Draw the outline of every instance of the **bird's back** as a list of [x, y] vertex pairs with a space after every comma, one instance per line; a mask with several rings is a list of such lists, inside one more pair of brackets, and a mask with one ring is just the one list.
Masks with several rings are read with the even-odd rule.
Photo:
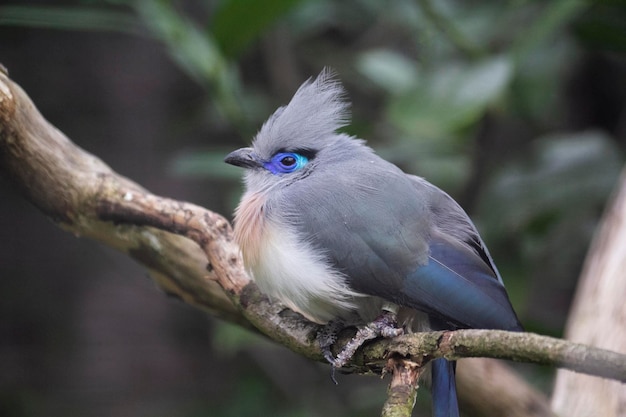
[[[326, 160], [324, 170], [312, 169], [310, 175], [276, 193], [277, 213], [335, 269], [343, 274], [350, 288], [357, 292], [422, 311], [440, 319], [450, 328], [465, 327], [517, 329], [519, 325], [496, 269], [471, 221], [459, 206], [444, 192], [420, 178], [407, 175], [394, 165], [380, 158], [360, 143], [344, 148], [342, 142], [353, 139], [343, 138], [338, 141], [339, 151], [331, 147], [324, 151], [334, 154]], [[352, 152], [350, 159], [341, 152]]]

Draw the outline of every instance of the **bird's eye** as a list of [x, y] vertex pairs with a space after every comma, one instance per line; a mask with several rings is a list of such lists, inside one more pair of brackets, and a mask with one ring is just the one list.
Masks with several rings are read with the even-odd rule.
[[291, 173], [304, 167], [308, 163], [308, 158], [298, 153], [290, 152], [280, 152], [273, 156], [269, 162], [265, 163], [265, 167], [274, 174], [278, 174]]
[[282, 157], [280, 160], [281, 165], [282, 165], [285, 167], [290, 167], [296, 164], [296, 158], [290, 155], [289, 155]]

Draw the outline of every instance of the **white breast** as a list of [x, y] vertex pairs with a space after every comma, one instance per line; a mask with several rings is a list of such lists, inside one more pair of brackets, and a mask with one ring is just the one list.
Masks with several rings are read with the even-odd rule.
[[265, 207], [266, 199], [262, 193], [246, 193], [235, 213], [235, 238], [241, 248], [246, 268], [250, 271], [261, 290], [269, 296], [277, 298], [289, 307], [313, 321], [324, 323], [337, 318], [349, 319], [357, 309], [360, 316], [363, 312], [363, 303], [367, 297], [352, 291], [346, 283], [346, 277], [329, 266], [322, 252], [316, 251], [305, 240], [297, 238], [295, 231], [286, 226], [280, 226], [268, 218]]
[[310, 245], [296, 238], [294, 231], [282, 227], [280, 228], [268, 220], [264, 226], [262, 242], [259, 249], [259, 255], [255, 264], [249, 266], [260, 289], [268, 295], [276, 297], [291, 308], [313, 321], [324, 323], [332, 319], [349, 317], [357, 306], [357, 299], [363, 296], [354, 292], [347, 286], [344, 276], [329, 266], [322, 253], [316, 253]]

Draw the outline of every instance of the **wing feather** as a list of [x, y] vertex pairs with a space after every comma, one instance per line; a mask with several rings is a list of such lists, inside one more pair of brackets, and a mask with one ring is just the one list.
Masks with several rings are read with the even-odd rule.
[[[379, 158], [365, 147], [359, 144], [367, 153], [361, 157], [345, 158], [338, 154], [335, 166], [329, 161], [324, 170], [316, 170], [304, 180], [285, 188], [280, 204], [290, 207], [286, 212], [293, 215], [289, 220], [302, 236], [308, 236], [308, 243], [322, 253], [329, 264], [346, 276], [347, 283], [357, 292], [382, 298], [397, 304], [423, 311], [453, 327], [516, 329], [520, 326], [508, 299], [499, 274], [474, 226], [465, 213], [447, 194], [418, 177], [408, 176], [393, 165]], [[359, 152], [361, 148], [348, 151]]]

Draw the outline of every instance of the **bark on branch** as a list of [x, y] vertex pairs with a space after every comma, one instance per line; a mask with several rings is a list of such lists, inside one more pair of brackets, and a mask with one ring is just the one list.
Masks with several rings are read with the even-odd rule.
[[135, 183], [115, 173], [99, 159], [76, 146], [65, 136], [43, 118], [24, 91], [0, 69], [0, 171], [23, 196], [63, 229], [78, 236], [91, 238], [127, 254], [145, 266], [158, 285], [167, 293], [180, 298], [190, 304], [237, 323], [250, 327], [217, 283], [210, 279], [214, 274], [206, 271], [206, 256], [195, 243], [184, 237], [151, 228], [117, 225], [98, 219], [94, 208], [103, 201], [113, 201], [124, 196], [118, 192], [147, 194], [146, 190]]
[[[250, 280], [246, 273], [228, 221], [218, 214], [192, 204], [155, 196], [133, 182], [115, 173], [103, 162], [75, 145], [42, 117], [24, 91], [0, 69], [0, 170], [26, 198], [62, 228], [76, 235], [89, 237], [121, 251], [143, 264], [164, 291], [222, 318], [262, 332], [275, 341], [313, 360], [324, 360], [315, 342], [317, 326], [264, 296]], [[552, 365], [626, 381], [626, 356], [531, 334], [484, 331], [459, 331], [416, 334], [392, 340], [375, 341], [360, 351], [352, 364], [352, 370], [361, 373], [381, 372], [384, 367], [392, 351], [403, 374], [394, 373], [400, 383], [393, 385], [391, 392], [405, 392], [412, 396], [417, 387], [414, 368], [405, 365], [443, 356], [451, 359], [475, 356], [493, 357]], [[545, 399], [516, 379], [518, 387], [496, 387], [507, 401], [493, 414], [551, 416]], [[469, 383], [475, 399], [482, 385]], [[403, 380], [411, 386], [403, 390]], [[395, 403], [402, 403], [402, 398], [394, 398]]]

